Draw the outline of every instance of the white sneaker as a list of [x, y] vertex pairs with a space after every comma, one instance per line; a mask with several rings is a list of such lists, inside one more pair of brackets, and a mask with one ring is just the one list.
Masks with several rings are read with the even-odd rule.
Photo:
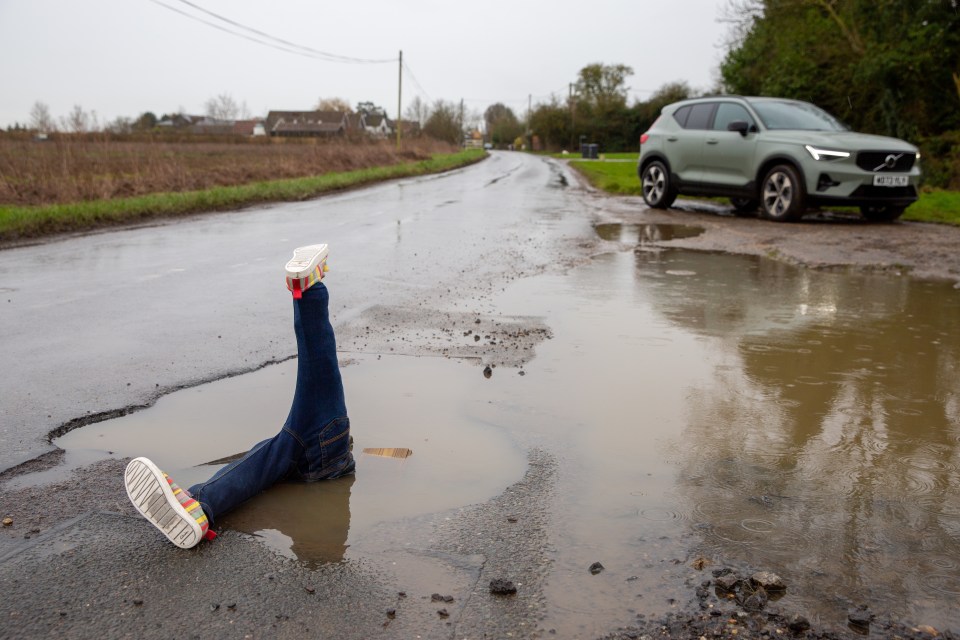
[[297, 248], [294, 252], [293, 257], [287, 262], [285, 267], [287, 288], [291, 291], [295, 299], [299, 299], [303, 292], [321, 280], [328, 269], [326, 265], [328, 250], [328, 244], [317, 244]]
[[158, 528], [174, 544], [185, 549], [194, 547], [205, 537], [212, 539], [215, 535], [209, 528], [209, 522], [199, 503], [175, 483], [151, 461], [143, 456], [131, 461], [125, 469], [124, 482], [128, 496], [135, 507], [144, 517]]

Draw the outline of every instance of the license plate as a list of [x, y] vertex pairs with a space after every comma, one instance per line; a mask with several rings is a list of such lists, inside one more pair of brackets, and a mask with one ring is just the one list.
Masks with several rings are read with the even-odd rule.
[[873, 182], [873, 186], [890, 187], [897, 187], [908, 186], [909, 182], [909, 177], [905, 175], [874, 175]]

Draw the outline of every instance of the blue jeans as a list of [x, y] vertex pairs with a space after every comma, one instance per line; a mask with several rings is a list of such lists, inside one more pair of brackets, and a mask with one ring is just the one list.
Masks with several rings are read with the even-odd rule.
[[222, 468], [207, 481], [190, 487], [189, 491], [200, 504], [211, 522], [281, 480], [313, 481], [334, 478], [354, 472], [355, 464], [349, 445], [349, 425], [337, 357], [334, 332], [328, 316], [329, 293], [321, 281], [305, 291], [299, 300], [293, 299], [294, 325], [298, 350], [298, 363], [296, 389], [288, 418], [278, 434], [257, 444], [242, 458]]

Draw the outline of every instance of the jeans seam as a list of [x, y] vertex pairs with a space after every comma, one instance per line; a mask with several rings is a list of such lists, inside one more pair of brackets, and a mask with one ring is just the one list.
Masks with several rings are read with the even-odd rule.
[[290, 429], [285, 425], [281, 430], [289, 435], [299, 444], [302, 449], [306, 450], [307, 446], [297, 433]]

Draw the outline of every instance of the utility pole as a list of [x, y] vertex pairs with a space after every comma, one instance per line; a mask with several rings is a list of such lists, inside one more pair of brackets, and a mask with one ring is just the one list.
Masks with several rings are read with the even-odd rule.
[[459, 117], [460, 139], [460, 146], [463, 146], [465, 136], [464, 109], [464, 100], [461, 98], [459, 109]]
[[530, 127], [530, 123], [532, 112], [532, 94], [528, 94], [528, 103], [526, 135], [528, 142], [528, 150], [533, 151], [532, 131]]
[[401, 151], [402, 109], [402, 70], [403, 66], [402, 55], [402, 49], [399, 52], [398, 77], [398, 106], [396, 126], [397, 150]]

